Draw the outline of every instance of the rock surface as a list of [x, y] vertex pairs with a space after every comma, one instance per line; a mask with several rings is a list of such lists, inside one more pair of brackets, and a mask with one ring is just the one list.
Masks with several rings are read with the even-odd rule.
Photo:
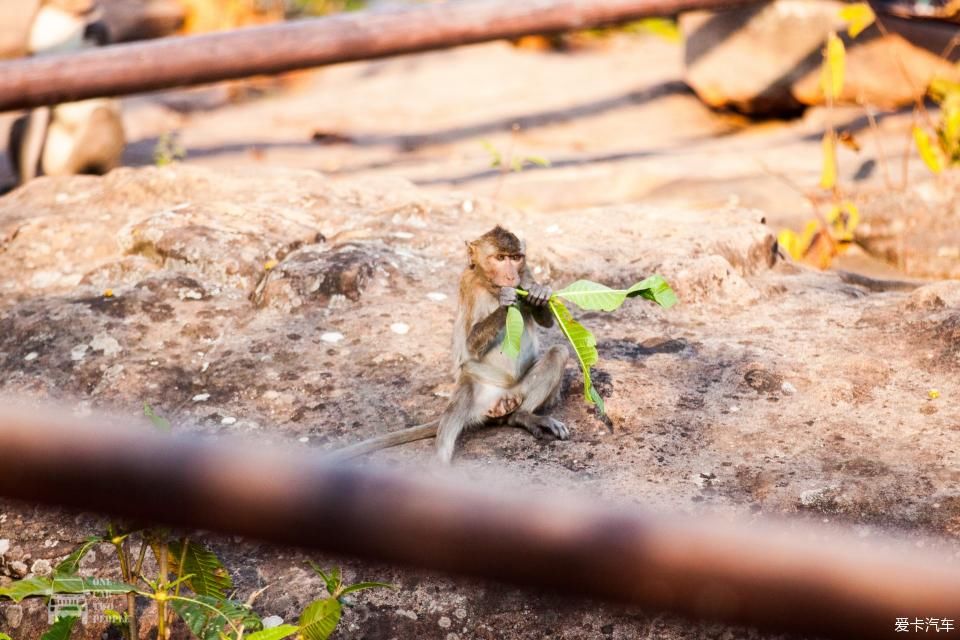
[[[844, 33], [846, 26], [839, 14], [843, 2], [808, 2], [804, 0], [777, 0], [769, 3], [717, 12], [694, 12], [683, 14], [679, 22], [685, 37], [685, 80], [707, 104], [719, 108], [733, 108], [745, 113], [768, 116], [796, 112], [804, 106], [825, 104], [821, 83], [822, 48], [830, 31]], [[958, 78], [958, 72], [950, 63], [938, 56], [948, 47], [950, 28], [944, 25], [910, 22], [883, 16], [885, 33], [874, 24], [854, 39], [844, 36], [847, 51], [843, 89], [837, 103], [856, 105], [867, 104], [877, 108], [891, 108], [913, 104], [934, 77]]]
[[[582, 277], [618, 286], [659, 271], [674, 285], [681, 302], [669, 312], [635, 300], [613, 314], [577, 314], [597, 334], [600, 362], [594, 373], [613, 424], [605, 425], [584, 405], [578, 371], [567, 370], [567, 397], [557, 414], [573, 430], [570, 442], [535, 441], [516, 429], [483, 429], [463, 439], [456, 465], [469, 478], [509, 468], [511, 481], [534, 488], [576, 488], [604, 499], [632, 500], [653, 508], [743, 516], [790, 514], [856, 526], [863, 537], [890, 531], [941, 536], [926, 543], [960, 559], [960, 421], [953, 406], [960, 392], [960, 282], [945, 281], [897, 292], [849, 284], [836, 274], [807, 271], [775, 259], [774, 230], [761, 223], [762, 212], [733, 206], [711, 210], [625, 205], [559, 213], [519, 211], [465, 194], [428, 194], [399, 179], [335, 183], [315, 172], [258, 168], [226, 172], [175, 164], [169, 168], [122, 169], [103, 177], [42, 178], [0, 199], [0, 392], [71, 403], [80, 412], [106, 408], [141, 420], [145, 401], [180, 430], [296, 441], [324, 450], [429, 419], [441, 410], [452, 385], [446, 362], [464, 241], [502, 222], [526, 238], [535, 277], [559, 286]], [[342, 559], [324, 558], [322, 563], [344, 565], [347, 579], [393, 581], [400, 590], [369, 592], [345, 615], [340, 637], [507, 638], [759, 637], [754, 631], [685, 622], [636, 609], [584, 603]], [[242, 597], [267, 584], [274, 585], [257, 599], [257, 611], [290, 621], [323, 589], [302, 554], [198, 533], [225, 560]], [[1, 503], [0, 538], [11, 541], [0, 563], [0, 581], [56, 563], [87, 535], [103, 531], [104, 519]], [[20, 609], [1, 603], [0, 629], [24, 638], [47, 625], [43, 607], [29, 602]], [[431, 457], [432, 445], [425, 441], [375, 455], [378, 462], [423, 466]], [[96, 576], [114, 569], [109, 544], [83, 569]], [[546, 344], [563, 344], [557, 333], [546, 333]]]

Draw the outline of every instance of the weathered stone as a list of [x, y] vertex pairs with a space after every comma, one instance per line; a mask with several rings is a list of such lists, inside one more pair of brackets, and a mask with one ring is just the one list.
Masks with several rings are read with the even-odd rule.
[[49, 560], [43, 559], [39, 559], [34, 561], [30, 568], [30, 572], [36, 575], [45, 577], [51, 575], [53, 568]]
[[41, 4], [41, 0], [2, 0], [0, 4], [0, 59], [19, 57], [27, 54], [27, 46], [30, 28], [32, 21]]
[[5, 622], [8, 627], [12, 629], [16, 629], [20, 627], [23, 619], [23, 608], [17, 604], [4, 604], [6, 605], [0, 608], [3, 613]]
[[885, 190], [863, 195], [858, 199], [861, 221], [855, 231], [855, 240], [869, 253], [895, 266], [908, 275], [921, 278], [960, 278], [960, 218], [957, 214], [960, 197], [960, 185], [948, 175], [938, 181], [939, 187], [932, 191], [930, 182], [919, 182], [897, 191]]
[[306, 305], [327, 305], [345, 299], [356, 303], [368, 286], [388, 287], [390, 279], [402, 273], [402, 264], [412, 258], [398, 254], [381, 243], [350, 242], [333, 247], [319, 244], [308, 245], [295, 250], [265, 275], [255, 289], [252, 299], [257, 306], [271, 306], [288, 311]]
[[685, 37], [686, 81], [703, 101], [716, 108], [729, 107], [746, 113], [766, 115], [794, 112], [806, 105], [817, 105], [825, 102], [820, 83], [823, 45], [830, 31], [843, 34], [847, 49], [844, 87], [837, 104], [868, 104], [887, 108], [911, 104], [922, 94], [932, 77], [960, 78], [960, 72], [951, 64], [937, 55], [949, 42], [949, 27], [881, 17], [890, 34], [884, 36], [875, 24], [852, 40], [843, 33], [845, 26], [838, 13], [844, 3], [830, 1], [777, 0], [773, 2], [717, 12], [694, 12], [681, 14], [680, 25]]

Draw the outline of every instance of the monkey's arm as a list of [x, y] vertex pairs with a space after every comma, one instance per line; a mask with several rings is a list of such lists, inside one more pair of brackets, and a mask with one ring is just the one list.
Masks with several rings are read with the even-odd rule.
[[521, 283], [521, 287], [528, 292], [527, 296], [522, 298], [522, 303], [526, 310], [530, 312], [536, 322], [543, 327], [548, 328], [552, 327], [554, 323], [554, 319], [547, 303], [552, 293], [551, 287], [535, 283], [527, 273], [527, 279]]
[[470, 354], [479, 359], [483, 357], [494, 345], [497, 334], [504, 328], [507, 312], [507, 306], [500, 306], [488, 316], [473, 326], [467, 338], [467, 347]]
[[439, 420], [434, 420], [427, 423], [378, 436], [335, 450], [329, 455], [329, 459], [336, 461], [346, 460], [379, 450], [396, 446], [423, 439], [436, 437]]

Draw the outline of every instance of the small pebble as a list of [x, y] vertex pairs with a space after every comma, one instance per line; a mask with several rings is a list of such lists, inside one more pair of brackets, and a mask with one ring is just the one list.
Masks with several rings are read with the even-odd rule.
[[439, 302], [443, 301], [447, 299], [447, 295], [443, 293], [439, 292], [431, 292], [427, 294], [427, 298], [432, 301]]
[[88, 349], [88, 344], [82, 344], [74, 347], [70, 352], [71, 360], [75, 361], [79, 361], [83, 359]]
[[24, 360], [28, 362], [34, 360], [38, 357], [38, 353], [36, 352], [31, 352], [25, 356]]
[[410, 329], [409, 325], [401, 322], [390, 324], [390, 329], [395, 333], [400, 335], [404, 335], [408, 333]]
[[461, 207], [464, 212], [470, 214], [474, 209], [474, 204], [472, 200], [466, 200], [462, 203]]
[[321, 335], [321, 340], [325, 342], [334, 344], [340, 342], [344, 337], [342, 333], [336, 332], [326, 332]]
[[192, 399], [194, 402], [200, 402], [205, 401], [209, 399], [210, 395], [209, 393], [201, 393], [201, 394], [194, 395]]
[[53, 568], [49, 560], [43, 559], [38, 559], [32, 565], [29, 571], [38, 576], [49, 576], [52, 572]]
[[797, 391], [796, 387], [789, 382], [788, 381], [784, 381], [781, 386], [781, 391], [786, 395], [794, 395]]
[[263, 618], [261, 621], [263, 629], [268, 629], [277, 627], [284, 623], [283, 619], [279, 616], [274, 615]]
[[450, 618], [446, 616], [442, 616], [438, 621], [438, 625], [442, 628], [446, 629], [451, 627], [452, 622]]
[[0, 539], [0, 558], [8, 551], [10, 547], [10, 543], [9, 539]]
[[234, 417], [226, 416], [228, 417], [223, 417], [221, 420], [221, 424], [226, 425], [231, 425], [236, 423], [237, 421], [238, 420]]
[[305, 436], [298, 438], [298, 441], [301, 443], [308, 443], [309, 441], [309, 437]]
[[561, 230], [559, 226], [555, 224], [552, 224], [546, 228], [546, 232], [551, 234], [555, 234], [560, 233]]

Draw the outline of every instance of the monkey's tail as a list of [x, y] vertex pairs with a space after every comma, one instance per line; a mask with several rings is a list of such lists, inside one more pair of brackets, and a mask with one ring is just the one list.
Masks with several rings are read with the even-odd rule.
[[435, 437], [437, 433], [439, 419], [426, 423], [368, 439], [333, 451], [329, 454], [329, 458], [336, 461], [348, 460], [371, 452], [396, 446], [424, 439]]

